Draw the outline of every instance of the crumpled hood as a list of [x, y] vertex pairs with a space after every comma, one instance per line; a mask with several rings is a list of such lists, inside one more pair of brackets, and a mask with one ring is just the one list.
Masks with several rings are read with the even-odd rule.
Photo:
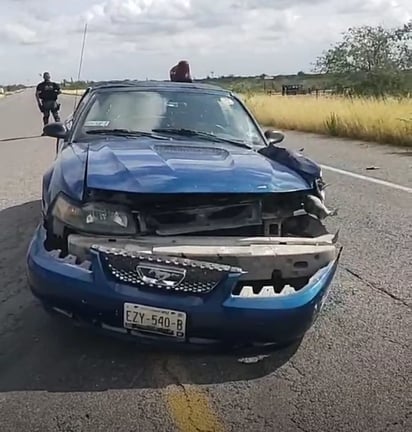
[[89, 148], [87, 167], [86, 185], [90, 188], [139, 193], [237, 193], [288, 192], [312, 188], [297, 172], [254, 151], [220, 143], [180, 141], [164, 142], [139, 137], [134, 139], [93, 142]]

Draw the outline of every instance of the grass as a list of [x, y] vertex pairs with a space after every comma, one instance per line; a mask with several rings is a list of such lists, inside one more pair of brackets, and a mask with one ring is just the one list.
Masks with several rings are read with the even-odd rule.
[[412, 99], [390, 99], [382, 100], [357, 98], [353, 99], [338, 97], [293, 96], [286, 97], [263, 95], [249, 95], [244, 97], [246, 103], [261, 124], [287, 130], [297, 130], [328, 135], [403, 146], [412, 147]]
[[[352, 99], [334, 96], [322, 96], [318, 98], [314, 96], [298, 96], [264, 95], [254, 93], [241, 96], [261, 124], [285, 130], [296, 130], [334, 136], [408, 147], [412, 147], [412, 98], [378, 100], [374, 99], [356, 98]], [[85, 90], [63, 90], [63, 94], [80, 96]]]

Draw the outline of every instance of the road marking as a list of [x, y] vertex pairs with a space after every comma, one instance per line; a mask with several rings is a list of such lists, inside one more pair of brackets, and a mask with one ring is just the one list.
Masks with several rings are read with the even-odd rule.
[[224, 426], [214, 413], [207, 396], [201, 391], [190, 386], [171, 386], [166, 389], [166, 398], [169, 409], [173, 419], [180, 432], [198, 432], [199, 430], [211, 432], [224, 432]]
[[339, 174], [345, 175], [362, 180], [381, 185], [395, 189], [412, 194], [412, 188], [411, 188], [390, 182], [371, 177], [359, 174], [353, 172], [340, 169], [326, 165], [320, 165], [322, 169], [338, 173]]

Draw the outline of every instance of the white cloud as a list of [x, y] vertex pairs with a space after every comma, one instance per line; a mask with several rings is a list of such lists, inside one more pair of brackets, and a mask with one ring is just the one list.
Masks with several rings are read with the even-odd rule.
[[412, 5], [410, 2], [401, 0], [347, 0], [344, 4], [343, 2], [337, 11], [343, 14], [356, 15], [362, 15], [366, 17], [380, 17], [380, 23], [390, 25], [408, 21], [408, 20], [412, 19]]
[[29, 28], [24, 25], [17, 23], [12, 22], [8, 23], [6, 22], [0, 29], [0, 37], [4, 39], [9, 42], [15, 42], [19, 43], [23, 45], [33, 45], [39, 42], [38, 35], [36, 31]]
[[0, 52], [7, 53], [1, 57], [8, 66], [0, 71], [0, 82], [35, 80], [43, 69], [51, 70], [55, 79], [76, 76], [84, 21], [89, 22], [89, 29], [84, 67], [84, 78], [95, 79], [135, 77], [167, 78], [169, 67], [181, 58], [189, 59], [195, 76], [203, 76], [212, 70], [217, 74], [231, 74], [286, 73], [309, 69], [311, 63], [321, 51], [339, 38], [341, 32], [350, 26], [362, 24], [399, 25], [412, 17], [412, 5], [410, 0], [347, 0], [343, 3], [337, 0], [220, 0], [215, 2], [204, 0], [74, 0], [68, 2], [53, 0], [0, 0], [0, 15], [4, 24], [0, 29]]

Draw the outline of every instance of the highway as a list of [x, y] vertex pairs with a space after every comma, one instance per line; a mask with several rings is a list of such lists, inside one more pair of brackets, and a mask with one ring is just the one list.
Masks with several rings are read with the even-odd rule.
[[[328, 222], [332, 229], [340, 229], [340, 241], [344, 248], [340, 269], [322, 315], [299, 346], [273, 353], [252, 363], [245, 363], [238, 354], [194, 354], [145, 349], [90, 333], [50, 319], [29, 293], [25, 273], [25, 253], [32, 234], [40, 218], [41, 175], [53, 161], [55, 141], [49, 138], [42, 138], [1, 141], [10, 137], [31, 137], [41, 134], [41, 116], [35, 103], [33, 89], [0, 100], [0, 428], [1, 432], [171, 431], [198, 432], [214, 431], [395, 432], [412, 431], [412, 221], [412, 151], [292, 132], [286, 133], [285, 145], [300, 149], [323, 165], [329, 207], [339, 209], [338, 214]], [[67, 115], [73, 107], [73, 96], [62, 97], [63, 114]]]

